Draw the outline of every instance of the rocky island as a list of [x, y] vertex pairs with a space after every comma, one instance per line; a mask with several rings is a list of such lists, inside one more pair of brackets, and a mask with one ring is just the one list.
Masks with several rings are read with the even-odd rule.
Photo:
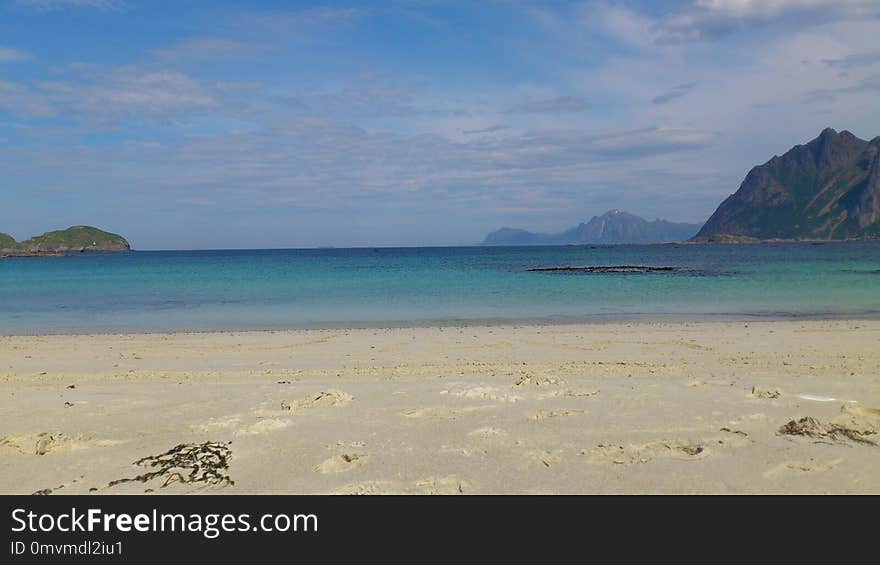
[[71, 253], [94, 252], [123, 252], [132, 250], [126, 239], [119, 235], [107, 232], [94, 227], [86, 226], [75, 226], [65, 230], [51, 231], [19, 243], [12, 237], [4, 233], [0, 233], [0, 258], [15, 257], [35, 257], [58, 256]]

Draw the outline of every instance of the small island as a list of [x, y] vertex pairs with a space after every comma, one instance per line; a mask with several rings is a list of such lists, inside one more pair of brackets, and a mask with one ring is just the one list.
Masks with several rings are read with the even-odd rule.
[[127, 240], [119, 235], [107, 232], [91, 226], [74, 226], [65, 230], [51, 231], [35, 237], [30, 238], [20, 243], [8, 234], [0, 233], [0, 258], [21, 257], [47, 257], [60, 256], [72, 253], [95, 252], [111, 253], [131, 251], [131, 247]]

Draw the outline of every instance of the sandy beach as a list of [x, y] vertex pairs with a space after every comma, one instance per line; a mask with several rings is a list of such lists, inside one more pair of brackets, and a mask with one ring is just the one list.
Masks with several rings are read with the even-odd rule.
[[880, 493], [880, 372], [880, 320], [628, 323], [159, 334], [0, 336], [0, 493], [358, 493], [470, 494], [481, 493]]

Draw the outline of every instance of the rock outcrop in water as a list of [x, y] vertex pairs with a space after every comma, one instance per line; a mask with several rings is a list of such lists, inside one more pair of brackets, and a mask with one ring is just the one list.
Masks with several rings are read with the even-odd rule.
[[781, 156], [777, 156], [750, 171], [735, 194], [725, 200], [697, 234], [694, 241], [741, 241], [775, 239], [843, 239], [880, 237], [880, 136], [866, 142], [847, 131], [838, 132], [829, 128], [807, 144], [796, 146]]
[[88, 252], [121, 252], [130, 251], [131, 247], [127, 240], [121, 236], [88, 226], [76, 226], [63, 230], [48, 232], [19, 243], [9, 235], [0, 233], [0, 257], [26, 257], [55, 256], [69, 253]]
[[612, 210], [600, 216], [594, 216], [589, 222], [583, 223], [562, 233], [556, 234], [533, 233], [525, 230], [510, 228], [503, 228], [489, 234], [484, 241], [483, 245], [545, 245], [590, 244], [653, 243], [683, 241], [692, 237], [700, 228], [699, 224], [676, 223], [660, 220], [649, 221], [629, 213], [618, 210]]
[[599, 266], [569, 266], [553, 267], [531, 268], [527, 269], [528, 272], [564, 272], [587, 273], [610, 274], [634, 274], [657, 273], [665, 273], [683, 270], [682, 268], [673, 266], [651, 266], [629, 265], [601, 265]]

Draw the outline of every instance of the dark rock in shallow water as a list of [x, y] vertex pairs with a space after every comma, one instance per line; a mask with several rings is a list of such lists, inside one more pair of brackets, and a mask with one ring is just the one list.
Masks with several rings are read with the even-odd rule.
[[583, 266], [581, 267], [569, 266], [538, 268], [531, 268], [527, 270], [530, 272], [571, 272], [594, 273], [644, 273], [667, 272], [682, 270], [682, 267], [668, 266], [649, 266], [621, 265], [613, 266]]

